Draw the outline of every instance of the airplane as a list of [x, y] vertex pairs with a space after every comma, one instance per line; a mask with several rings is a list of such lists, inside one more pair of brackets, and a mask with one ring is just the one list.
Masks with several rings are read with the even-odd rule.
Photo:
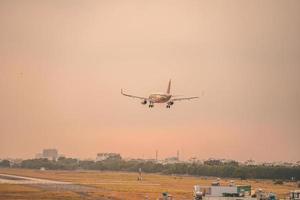
[[171, 80], [169, 80], [169, 81], [166, 93], [154, 93], [149, 95], [149, 97], [144, 97], [136, 96], [124, 93], [122, 88], [121, 90], [121, 94], [128, 97], [140, 99], [142, 100], [141, 104], [146, 105], [149, 101], [149, 108], [153, 108], [155, 103], [167, 103], [166, 108], [170, 108], [174, 103], [176, 101], [189, 100], [198, 98], [200, 97], [194, 96], [195, 97], [190, 97], [176, 98], [176, 95], [172, 95], [170, 92], [171, 88]]

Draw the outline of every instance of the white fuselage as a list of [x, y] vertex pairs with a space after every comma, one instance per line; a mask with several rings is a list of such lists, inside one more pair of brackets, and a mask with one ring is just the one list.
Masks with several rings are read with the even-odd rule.
[[171, 98], [173, 96], [169, 94], [155, 93], [156, 94], [151, 94], [149, 97], [150, 102], [155, 103], [164, 103], [168, 102]]

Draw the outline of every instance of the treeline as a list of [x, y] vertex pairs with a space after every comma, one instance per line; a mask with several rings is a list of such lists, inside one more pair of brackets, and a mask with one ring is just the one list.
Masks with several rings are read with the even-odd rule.
[[[53, 170], [100, 170], [123, 171], [137, 172], [141, 168], [143, 172], [170, 174], [181, 174], [201, 176], [228, 177], [246, 179], [254, 178], [261, 179], [274, 179], [289, 180], [293, 178], [295, 180], [300, 180], [300, 167], [272, 166], [256, 165], [250, 166], [240, 165], [236, 162], [225, 163], [214, 161], [209, 161], [202, 164], [192, 163], [185, 163], [163, 164], [150, 161], [133, 160], [129, 161], [125, 161], [121, 159], [110, 159], [96, 162], [94, 161], [87, 161], [61, 157], [57, 160], [53, 161], [46, 159], [36, 159], [24, 160], [18, 165], [14, 165], [13, 167], [27, 168], [34, 169], [39, 169], [43, 168]], [[7, 162], [5, 162], [5, 166], [7, 166]]]
[[0, 167], [10, 167], [10, 161], [8, 160], [1, 160], [0, 163]]

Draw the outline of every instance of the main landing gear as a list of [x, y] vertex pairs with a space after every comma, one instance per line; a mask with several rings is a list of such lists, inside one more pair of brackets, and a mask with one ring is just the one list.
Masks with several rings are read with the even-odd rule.
[[149, 108], [153, 108], [154, 106], [155, 105], [151, 102], [149, 102]]
[[169, 108], [175, 103], [171, 101], [167, 103], [166, 108]]

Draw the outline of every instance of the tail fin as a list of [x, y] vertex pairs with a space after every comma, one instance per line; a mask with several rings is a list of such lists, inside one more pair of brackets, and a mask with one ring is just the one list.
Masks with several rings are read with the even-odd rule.
[[171, 80], [170, 78], [167, 90], [167, 94], [170, 94], [171, 86]]

